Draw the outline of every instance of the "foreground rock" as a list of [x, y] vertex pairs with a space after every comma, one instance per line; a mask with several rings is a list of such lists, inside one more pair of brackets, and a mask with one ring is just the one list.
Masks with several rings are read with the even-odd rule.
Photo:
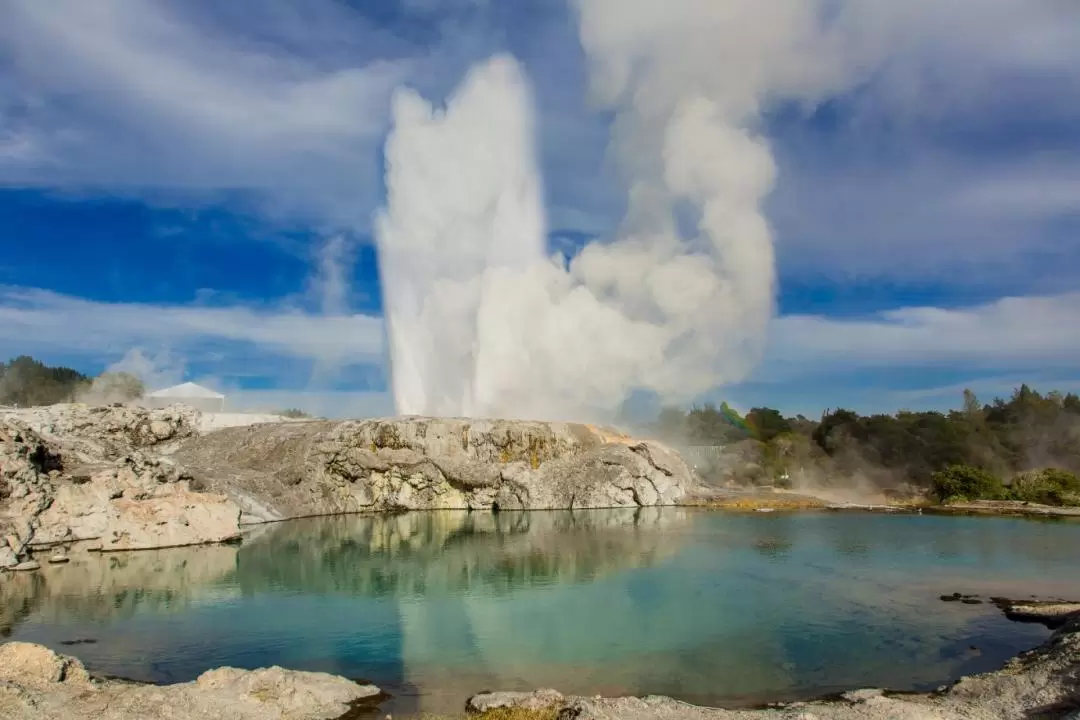
[[[838, 700], [791, 704], [758, 710], [726, 710], [697, 707], [664, 697], [603, 699], [597, 698], [565, 697], [550, 689], [532, 693], [486, 693], [470, 698], [467, 709], [474, 714], [505, 708], [544, 711], [563, 720], [761, 720], [768, 718], [798, 720], [1001, 720], [1029, 718], [1074, 718], [1080, 707], [1080, 612], [1056, 615], [1060, 629], [1043, 645], [1014, 659], [999, 671], [964, 678], [953, 685], [933, 694], [895, 694], [873, 689], [858, 690], [846, 693]], [[1051, 614], [1048, 605], [1041, 610], [1043, 621]], [[1070, 607], [1064, 604], [1059, 612], [1069, 611]]]
[[357, 702], [380, 695], [377, 687], [357, 683], [329, 674], [291, 671], [276, 667], [252, 671], [223, 668], [208, 671], [192, 682], [167, 686], [156, 686], [117, 681], [92, 680], [79, 661], [34, 644], [14, 642], [0, 645], [0, 716], [6, 720], [142, 720], [146, 718], [168, 718], [172, 720], [227, 718], [231, 720], [289, 720], [338, 718], [348, 712]]
[[244, 509], [243, 523], [255, 523], [299, 516], [376, 511], [441, 509], [474, 509], [478, 510], [610, 508], [670, 505], [678, 503], [693, 485], [692, 474], [683, 460], [673, 451], [657, 443], [636, 440], [612, 430], [582, 424], [414, 418], [363, 421], [282, 423], [223, 429], [185, 443], [175, 459], [207, 489], [226, 494]]

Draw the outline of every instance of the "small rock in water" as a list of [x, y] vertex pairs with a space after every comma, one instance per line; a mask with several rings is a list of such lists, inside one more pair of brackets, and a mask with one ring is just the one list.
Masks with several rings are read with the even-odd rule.
[[844, 693], [842, 696], [845, 700], [855, 703], [865, 703], [872, 699], [883, 696], [883, 690], [879, 689], [861, 689]]
[[979, 599], [971, 597], [966, 597], [961, 599], [961, 602], [964, 604], [974, 605], [979, 604], [983, 604], [983, 601]]
[[65, 555], [61, 554], [57, 554], [49, 557], [49, 563], [54, 564], [61, 564], [69, 562], [69, 558]]
[[32, 571], [40, 569], [40, 565], [37, 561], [31, 560], [17, 564], [11, 570], [18, 571]]

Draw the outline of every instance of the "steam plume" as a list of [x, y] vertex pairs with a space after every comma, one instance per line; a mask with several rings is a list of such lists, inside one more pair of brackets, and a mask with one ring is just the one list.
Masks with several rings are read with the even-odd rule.
[[577, 7], [597, 102], [616, 113], [611, 147], [628, 184], [628, 210], [616, 239], [588, 245], [571, 261], [544, 257], [545, 220], [537, 170], [531, 97], [523, 74], [511, 57], [498, 57], [473, 70], [442, 113], [411, 92], [401, 92], [394, 103], [395, 128], [386, 146], [388, 203], [377, 224], [392, 357], [394, 396], [400, 413], [571, 419], [608, 416], [634, 389], [650, 389], [670, 400], [684, 400], [716, 386], [742, 379], [760, 356], [774, 298], [774, 258], [771, 234], [761, 208], [777, 174], [768, 144], [756, 130], [764, 103], [774, 100], [812, 98], [837, 88], [842, 81], [817, 2], [802, 0], [579, 0]]

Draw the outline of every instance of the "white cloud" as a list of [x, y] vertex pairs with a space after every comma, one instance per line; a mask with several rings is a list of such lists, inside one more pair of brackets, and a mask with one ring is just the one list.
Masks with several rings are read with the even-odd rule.
[[[814, 414], [825, 407], [846, 404], [876, 411], [908, 406], [950, 406], [965, 385], [987, 395], [1005, 394], [1026, 380], [1044, 388], [1077, 389], [1080, 385], [1063, 381], [1074, 375], [1080, 351], [1080, 334], [1071, 331], [1075, 317], [1080, 317], [1080, 292], [1049, 296], [1006, 298], [982, 305], [954, 309], [911, 307], [850, 320], [804, 315], [784, 316], [773, 322], [766, 361], [748, 384], [719, 390], [719, 396], [738, 399], [746, 406], [764, 404]], [[266, 410], [291, 406], [332, 417], [380, 415], [392, 413], [392, 398], [384, 391], [342, 392], [306, 387], [306, 381], [278, 383], [278, 390], [242, 390], [243, 378], [250, 374], [281, 380], [279, 358], [318, 361], [321, 353], [344, 358], [360, 366], [379, 367], [384, 359], [382, 318], [361, 315], [321, 317], [285, 308], [214, 307], [101, 303], [48, 292], [0, 287], [0, 354], [36, 353], [75, 356], [145, 375], [157, 386], [191, 378], [227, 392], [233, 409]], [[910, 371], [931, 371], [942, 368], [972, 379], [943, 385], [929, 377], [923, 386], [912, 387]], [[861, 389], [851, 382], [852, 372], [886, 373]], [[908, 372], [904, 387], [887, 380], [890, 371]], [[187, 371], [199, 365], [198, 377]]]
[[378, 364], [383, 352], [382, 319], [362, 314], [316, 315], [285, 307], [253, 307], [237, 305], [225, 307], [97, 302], [43, 290], [0, 287], [0, 347], [11, 353], [47, 351], [113, 358], [134, 347], [171, 350], [191, 360], [220, 360], [238, 345], [257, 349], [261, 355], [307, 360], [335, 357], [350, 365]]
[[980, 178], [958, 192], [954, 198], [959, 210], [978, 212], [998, 220], [1002, 218], [1050, 218], [1071, 213], [1080, 213], [1080, 161], [1073, 165], [1056, 168], [1039, 167], [1028, 170], [1022, 168], [1000, 175]]
[[386, 127], [388, 95], [411, 68], [407, 57], [388, 60], [363, 56], [371, 49], [387, 51], [389, 43], [351, 14], [340, 14], [333, 19], [355, 31], [348, 57], [342, 57], [340, 29], [332, 30], [324, 17], [328, 3], [313, 0], [308, 13], [297, 15], [296, 6], [274, 2], [251, 5], [243, 25], [233, 29], [197, 10], [199, 3], [182, 6], [157, 0], [144, 2], [59, 0], [9, 0], [0, 29], [0, 48], [9, 59], [6, 81], [0, 88], [0, 138], [15, 138], [0, 144], [0, 184], [126, 189], [135, 192], [148, 187], [199, 192], [242, 189], [265, 194], [276, 212], [307, 212], [320, 222], [365, 227], [378, 190], [378, 143]]
[[856, 368], [902, 368], [943, 366], [1000, 370], [1034, 368], [1075, 368], [1080, 352], [1080, 333], [1075, 332], [1075, 318], [1080, 317], [1080, 292], [1040, 297], [1011, 297], [972, 307], [952, 309], [929, 307], [910, 307], [878, 313], [868, 318], [843, 319], [806, 315], [789, 315], [774, 321], [766, 361], [755, 377], [760, 380], [776, 380], [827, 372], [841, 373]]

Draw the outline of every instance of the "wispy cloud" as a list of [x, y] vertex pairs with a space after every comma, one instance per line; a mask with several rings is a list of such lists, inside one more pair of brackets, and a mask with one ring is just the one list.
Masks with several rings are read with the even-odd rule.
[[[98, 2], [11, 0], [5, 4], [0, 44], [9, 60], [0, 105], [0, 138], [9, 138], [0, 157], [0, 184], [106, 188], [136, 192], [143, 188], [207, 192], [241, 189], [263, 194], [267, 212], [307, 212], [319, 222], [365, 227], [379, 184], [377, 149], [386, 125], [388, 96], [411, 69], [408, 48], [352, 13], [336, 13], [333, 25], [324, 17], [332, 4], [315, 0], [301, 17], [295, 3], [247, 3], [243, 24], [226, 25], [227, 15], [213, 15], [204, 2], [181, 5], [156, 0], [137, 3], [108, 0]], [[346, 47], [341, 32], [347, 28], [355, 34]]]
[[254, 348], [264, 356], [316, 361], [331, 356], [346, 365], [368, 365], [380, 363], [383, 350], [383, 326], [380, 318], [359, 314], [318, 315], [287, 307], [171, 305], [96, 302], [43, 290], [0, 287], [0, 351], [8, 354], [29, 352], [62, 353], [114, 361], [129, 348], [166, 349], [189, 360], [227, 366], [231, 352], [243, 356]]
[[1075, 368], [1080, 352], [1080, 334], [1072, 330], [1080, 311], [1080, 292], [1040, 297], [1014, 297], [967, 308], [910, 307], [878, 313], [866, 318], [846, 320], [821, 316], [793, 315], [780, 318], [773, 325], [767, 359], [756, 375], [758, 381], [807, 377], [825, 372], [841, 373], [856, 368], [903, 368], [945, 366], [1014, 371], [1033, 368]]
[[[848, 381], [852, 372], [903, 371], [931, 368], [965, 369], [981, 383], [1002, 387], [1026, 377], [1073, 374], [1080, 351], [1080, 335], [1070, 331], [1075, 317], [1080, 317], [1080, 292], [1050, 296], [1011, 298], [961, 309], [910, 307], [847, 321], [818, 315], [788, 315], [773, 322], [766, 360], [749, 384], [764, 398], [769, 386], [820, 383], [817, 403], [828, 404], [836, 382], [822, 382], [826, 376]], [[80, 356], [102, 364], [115, 363], [129, 348], [145, 348], [147, 353], [164, 352], [171, 368], [183, 360], [199, 365], [205, 373], [222, 379], [223, 386], [253, 370], [244, 366], [255, 353], [264, 375], [276, 372], [272, 357], [317, 363], [327, 355], [345, 364], [379, 369], [383, 361], [383, 319], [368, 315], [319, 316], [280, 305], [261, 307], [99, 303], [45, 291], [0, 287], [0, 353], [37, 352]], [[925, 391], [925, 397], [951, 395], [952, 383], [940, 387], [927, 379], [927, 385], [906, 389], [908, 393]], [[142, 354], [127, 361], [126, 367], [148, 356]]]

